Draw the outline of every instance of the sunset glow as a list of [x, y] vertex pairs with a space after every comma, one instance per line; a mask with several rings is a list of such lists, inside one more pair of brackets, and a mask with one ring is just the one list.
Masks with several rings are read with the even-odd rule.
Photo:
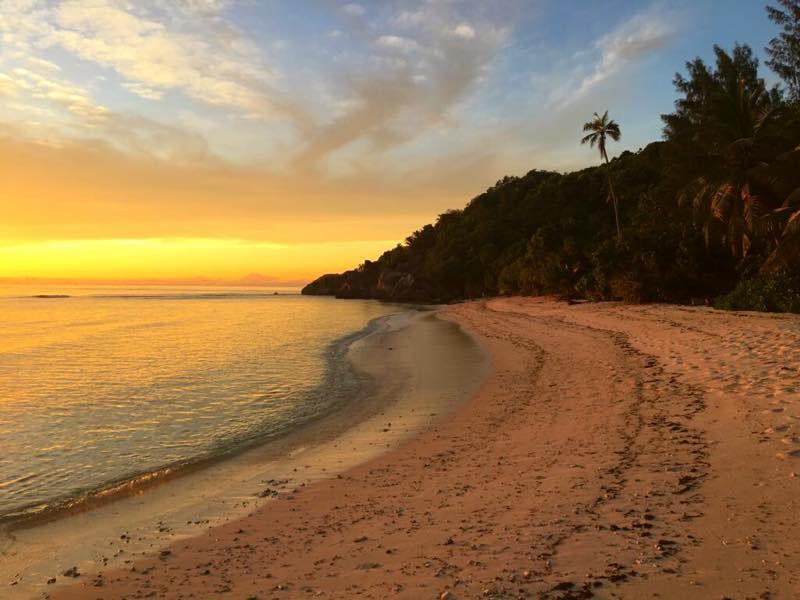
[[[55, 272], [60, 278], [84, 282], [109, 281], [150, 281], [164, 283], [192, 282], [201, 279], [237, 284], [297, 286], [326, 269], [344, 269], [360, 256], [377, 254], [392, 244], [391, 240], [360, 242], [279, 244], [232, 239], [173, 238], [169, 239], [150, 238], [146, 239], [116, 239], [31, 241], [0, 246], [0, 262], [3, 266], [2, 277], [16, 280], [52, 278]], [[273, 268], [269, 273], [262, 272], [266, 264]]]
[[457, 208], [507, 174], [522, 174], [533, 168], [566, 170], [591, 164], [595, 155], [563, 133], [596, 108], [611, 105], [625, 118], [624, 148], [635, 150], [659, 135], [658, 115], [672, 106], [671, 75], [688, 55], [709, 53], [708, 28], [714, 26], [716, 42], [728, 44], [738, 23], [759, 23], [761, 6], [730, 12], [714, 1], [665, 3], [616, 2], [600, 15], [564, 9], [554, 2], [512, 0], [493, 6], [483, 2], [239, 2], [224, 0], [141, 1], [1, 0], [0, 17], [0, 166], [0, 278], [179, 279], [189, 278], [237, 280], [255, 273], [267, 280], [300, 282], [377, 257], [445, 210]]

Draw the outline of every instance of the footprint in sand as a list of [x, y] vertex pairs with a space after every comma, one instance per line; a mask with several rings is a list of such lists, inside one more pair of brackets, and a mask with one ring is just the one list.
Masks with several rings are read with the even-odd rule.
[[796, 458], [800, 458], [800, 448], [795, 450], [783, 451], [775, 453], [776, 458], [780, 460], [787, 460]]
[[771, 435], [777, 432], [784, 432], [790, 427], [786, 424], [780, 424], [767, 428], [763, 432], [764, 434]]

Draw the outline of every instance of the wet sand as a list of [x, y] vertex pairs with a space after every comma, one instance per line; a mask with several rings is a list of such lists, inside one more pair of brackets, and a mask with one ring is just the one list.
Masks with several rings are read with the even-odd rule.
[[439, 316], [457, 322], [479, 340], [491, 357], [493, 370], [474, 397], [450, 417], [396, 448], [334, 478], [322, 479], [298, 489], [281, 491], [275, 501], [243, 517], [117, 569], [81, 575], [73, 585], [51, 587], [53, 599], [97, 598], [441, 598], [797, 598], [800, 594], [800, 320], [797, 316], [740, 314], [672, 306], [568, 305], [547, 300], [511, 298], [463, 304], [442, 309]]

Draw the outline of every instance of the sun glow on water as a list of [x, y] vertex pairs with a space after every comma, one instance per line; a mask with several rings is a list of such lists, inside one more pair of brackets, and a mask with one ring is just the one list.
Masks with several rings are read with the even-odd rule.
[[66, 298], [19, 297], [20, 288], [1, 290], [0, 304], [4, 325], [0, 332], [0, 448], [0, 516], [26, 506], [36, 507], [167, 465], [194, 460], [298, 424], [327, 408], [356, 381], [342, 374], [317, 393], [331, 367], [331, 343], [364, 327], [372, 319], [399, 309], [372, 302], [343, 302], [285, 294], [273, 296], [270, 290], [179, 289], [61, 288]]

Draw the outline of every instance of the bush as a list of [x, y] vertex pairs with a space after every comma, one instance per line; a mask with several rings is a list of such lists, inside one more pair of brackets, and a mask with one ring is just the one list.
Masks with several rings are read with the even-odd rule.
[[645, 300], [641, 282], [630, 276], [624, 274], [622, 275], [616, 275], [611, 278], [609, 282], [611, 297], [615, 300], [621, 300], [628, 303], [640, 303]]
[[771, 312], [783, 312], [800, 313], [800, 274], [791, 274], [786, 271], [759, 275], [741, 282], [729, 293], [718, 298], [715, 302], [715, 307], [727, 310], [747, 310]]

